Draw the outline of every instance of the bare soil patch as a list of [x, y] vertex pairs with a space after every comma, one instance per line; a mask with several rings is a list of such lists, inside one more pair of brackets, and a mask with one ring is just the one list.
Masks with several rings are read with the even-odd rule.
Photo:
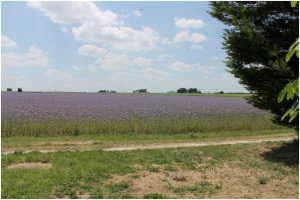
[[[114, 175], [112, 179], [108, 180], [106, 184], [113, 184], [125, 182], [130, 182], [131, 184], [130, 191], [127, 191], [129, 194], [138, 198], [142, 198], [145, 194], [158, 193], [166, 196], [169, 198], [211, 198], [215, 199], [248, 198], [273, 199], [282, 198], [292, 199], [299, 198], [299, 193], [295, 192], [294, 194], [286, 191], [291, 189], [292, 185], [289, 181], [291, 179], [298, 179], [297, 175], [287, 177], [281, 180], [276, 180], [268, 181], [266, 184], [262, 185], [258, 182], [259, 177], [270, 177], [269, 173], [265, 171], [257, 169], [245, 169], [234, 166], [234, 167], [224, 163], [224, 167], [214, 167], [213, 169], [201, 172], [195, 170], [185, 171], [180, 170], [176, 172], [169, 172], [169, 176], [167, 176], [163, 173], [152, 173], [148, 171], [140, 171], [133, 174], [128, 174], [124, 176], [120, 176]], [[174, 189], [178, 188], [195, 186], [202, 181], [210, 182], [213, 186], [221, 185], [221, 189], [217, 190], [216, 194], [209, 194], [209, 192], [199, 194], [187, 191], [182, 194], [178, 194], [174, 193]], [[139, 175], [140, 178], [132, 178], [133, 175]], [[285, 185], [285, 189], [281, 188]]]
[[51, 163], [34, 162], [33, 162], [29, 163], [19, 163], [10, 165], [6, 168], [11, 169], [20, 169], [24, 168], [29, 169], [33, 168], [48, 169], [51, 167]]

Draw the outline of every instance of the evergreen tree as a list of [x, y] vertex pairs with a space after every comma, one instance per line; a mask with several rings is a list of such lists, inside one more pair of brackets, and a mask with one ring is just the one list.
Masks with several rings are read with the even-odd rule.
[[[291, 41], [295, 41], [299, 36], [299, 4], [292, 8], [289, 1], [269, 1], [265, 2], [261, 1], [253, 1], [249, 2], [245, 1], [233, 2], [224, 1], [222, 2], [210, 2], [210, 6], [212, 10], [207, 12], [212, 16], [225, 24], [231, 27], [224, 30], [223, 37], [224, 41], [222, 44], [228, 56], [224, 62], [229, 69], [228, 72], [240, 79], [239, 82], [253, 95], [247, 100], [254, 106], [261, 109], [269, 110], [276, 115], [279, 123], [281, 117], [291, 105], [291, 101], [286, 100], [278, 105], [277, 98], [278, 94], [289, 81], [299, 78], [299, 61], [296, 57], [292, 57], [288, 63], [285, 61], [285, 57], [291, 44]], [[299, 119], [296, 119], [294, 125], [299, 125]]]

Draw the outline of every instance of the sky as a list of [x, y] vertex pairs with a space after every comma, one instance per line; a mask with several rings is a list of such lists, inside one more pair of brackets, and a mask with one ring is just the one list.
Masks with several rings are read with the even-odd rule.
[[118, 92], [131, 92], [138, 89], [145, 89], [153, 93], [160, 92], [177, 91], [178, 88], [196, 88], [203, 93], [220, 91], [229, 92], [247, 92], [243, 86], [238, 83], [238, 79], [226, 71], [230, 68], [225, 67], [226, 54], [222, 47], [222, 37], [224, 28], [230, 28], [209, 15], [206, 11], [210, 10], [208, 2], [204, 1], [171, 1], [117, 1], [88, 2], [70, 1], [61, 2], [57, 1], [28, 2], [22, 1], [1, 1], [1, 90], [5, 92], [7, 88], [12, 88], [14, 92], [20, 87], [25, 91], [57, 91], [80, 92], [96, 92], [100, 90], [114, 90]]

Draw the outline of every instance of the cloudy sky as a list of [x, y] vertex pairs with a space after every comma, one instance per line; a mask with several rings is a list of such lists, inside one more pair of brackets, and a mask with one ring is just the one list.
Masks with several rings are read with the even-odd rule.
[[206, 13], [210, 9], [207, 2], [135, 2], [116, 2], [112, 1], [106, 2], [57, 2], [11, 2], [1, 1], [1, 91], [11, 87], [15, 92], [19, 86], [25, 91], [78, 91], [95, 92], [101, 90], [115, 90], [119, 92], [131, 92], [136, 89], [146, 89], [151, 92], [166, 92], [180, 88], [197, 88], [204, 93], [220, 91], [229, 92], [247, 92], [237, 79], [225, 71], [227, 69], [222, 61], [226, 61], [226, 54], [222, 47], [222, 30], [227, 27]]

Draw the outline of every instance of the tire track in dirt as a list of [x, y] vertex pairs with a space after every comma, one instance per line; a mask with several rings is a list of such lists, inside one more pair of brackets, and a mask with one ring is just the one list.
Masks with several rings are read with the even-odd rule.
[[[156, 144], [144, 145], [126, 146], [116, 147], [102, 148], [102, 150], [107, 151], [122, 151], [126, 150], [149, 149], [158, 149], [167, 148], [188, 147], [196, 147], [200, 146], [217, 145], [233, 144], [248, 143], [257, 143], [271, 141], [287, 141], [299, 138], [290, 136], [289, 137], [273, 138], [258, 139], [236, 140], [232, 140], [216, 142], [209, 141], [205, 142], [200, 142], [176, 143]], [[79, 150], [68, 149], [64, 150], [31, 150], [23, 151], [23, 153], [28, 153], [34, 151], [38, 151], [42, 153], [54, 152], [59, 151], [82, 151], [97, 150], [101, 150], [99, 149], [83, 149]], [[1, 151], [1, 154], [10, 154], [16, 152], [14, 151], [4, 151], [6, 152]]]

